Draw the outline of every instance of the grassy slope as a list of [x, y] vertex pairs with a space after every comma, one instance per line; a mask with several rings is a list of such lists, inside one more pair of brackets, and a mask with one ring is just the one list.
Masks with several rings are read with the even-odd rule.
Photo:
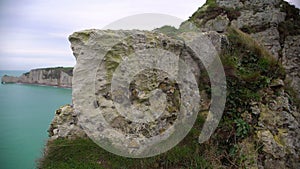
[[138, 168], [136, 169], [145, 168], [161, 168], [159, 167], [168, 168], [214, 168], [208, 162], [204, 153], [204, 147], [197, 143], [197, 138], [200, 132], [199, 131], [200, 126], [203, 122], [203, 118], [199, 117], [194, 127], [190, 132], [188, 136], [177, 146], [172, 149], [166, 153], [154, 157], [142, 159], [133, 159], [121, 157], [110, 153], [99, 147], [94, 142], [89, 139], [83, 139], [79, 138], [74, 140], [60, 139], [48, 142], [48, 152], [43, 159], [40, 160], [39, 164], [39, 168], [72, 169], [99, 168], [114, 168], [118, 169], [123, 168], [131, 168], [129, 169]]
[[[59, 139], [48, 143], [48, 152], [39, 163], [40, 168], [53, 168], [57, 169], [64, 168], [144, 168], [226, 168], [246, 168], [247, 156], [254, 152], [248, 152], [248, 154], [243, 154], [240, 145], [244, 140], [254, 141], [254, 132], [258, 117], [253, 117], [252, 122], [248, 122], [241, 116], [247, 112], [251, 113], [250, 106], [250, 102], [255, 101], [261, 101], [261, 91], [267, 88], [272, 79], [280, 78], [284, 78], [285, 74], [283, 69], [271, 55], [251, 38], [246, 34], [233, 28], [229, 28], [226, 33], [230, 44], [227, 49], [223, 51], [221, 58], [226, 72], [228, 93], [226, 107], [221, 121], [217, 129], [208, 142], [200, 145], [197, 141], [200, 129], [204, 121], [204, 117], [199, 116], [193, 128], [183, 141], [168, 152], [155, 157], [143, 159], [132, 159], [120, 157], [107, 152], [88, 139], [79, 139], [73, 140]], [[217, 7], [214, 0], [208, 0], [205, 5], [196, 12], [193, 15], [189, 20], [199, 26], [203, 25], [207, 21], [220, 14], [226, 12], [231, 20], [239, 16], [239, 12], [234, 10]], [[299, 35], [299, 10], [283, 2], [282, 10], [288, 13], [285, 22], [281, 23], [278, 28], [283, 41], [287, 35]], [[175, 31], [173, 27], [165, 26], [160, 31], [172, 37]], [[255, 151], [259, 152], [261, 147], [260, 143], [256, 143]], [[251, 28], [248, 32], [255, 31], [255, 28]]]
[[188, 20], [189, 21], [195, 24], [196, 26], [201, 27], [208, 21], [212, 19], [214, 19], [218, 16], [222, 14], [226, 14], [229, 20], [231, 21], [235, 19], [241, 15], [238, 9], [229, 8], [223, 7], [221, 7], [216, 4], [216, 0], [207, 0], [205, 4], [196, 11]]
[[246, 34], [233, 28], [229, 28], [227, 33], [230, 44], [227, 49], [223, 51], [221, 58], [226, 72], [228, 88], [228, 93], [225, 111], [222, 119], [216, 131], [208, 142], [200, 145], [197, 141], [204, 118], [200, 114], [193, 128], [184, 140], [178, 145], [166, 153], [151, 158], [141, 159], [131, 159], [117, 156], [107, 152], [88, 139], [77, 139], [73, 140], [59, 139], [48, 143], [48, 152], [39, 163], [40, 168], [103, 168], [209, 168], [230, 167], [234, 168], [241, 167], [245, 167], [245, 155], [239, 152], [240, 148], [238, 145], [243, 139], [252, 139], [255, 122], [249, 124], [241, 116], [242, 112], [251, 112], [249, 105], [251, 101], [260, 101], [261, 95], [259, 91], [267, 88], [272, 79], [280, 78], [284, 77], [284, 72], [281, 66], [273, 59], [271, 55]]

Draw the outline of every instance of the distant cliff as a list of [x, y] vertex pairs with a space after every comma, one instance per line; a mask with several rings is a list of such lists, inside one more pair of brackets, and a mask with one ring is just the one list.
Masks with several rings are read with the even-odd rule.
[[63, 87], [72, 87], [72, 83], [73, 69], [72, 67], [57, 67], [53, 68], [48, 68], [34, 69], [29, 72], [25, 73], [19, 77], [4, 75], [1, 80], [1, 83], [15, 83], [36, 84]]

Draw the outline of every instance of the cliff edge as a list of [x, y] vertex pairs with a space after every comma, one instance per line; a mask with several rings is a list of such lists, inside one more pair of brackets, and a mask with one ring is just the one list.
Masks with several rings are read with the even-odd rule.
[[52, 86], [65, 87], [72, 88], [72, 84], [73, 68], [55, 67], [57, 68], [43, 68], [30, 70], [30, 72], [25, 73], [19, 77], [16, 77], [5, 75], [2, 77], [1, 82], [2, 84], [9, 83], [15, 83], [34, 84]]
[[[86, 30], [73, 33], [69, 38], [73, 52], [77, 62], [74, 71], [73, 106], [68, 105], [60, 108], [56, 113], [55, 117], [49, 129], [50, 140], [47, 144], [45, 154], [40, 163], [40, 168], [159, 168], [263, 168], [267, 169], [280, 168], [300, 168], [300, 117], [298, 97], [299, 97], [299, 20], [299, 9], [296, 8], [281, 0], [255, 0], [251, 1], [243, 0], [209, 0], [189, 19], [203, 31], [202, 35], [209, 37], [218, 52], [224, 67], [226, 77], [227, 89], [225, 109], [221, 120], [217, 128], [209, 140], [201, 144], [197, 140], [204, 123], [208, 116], [212, 100], [210, 96], [211, 92], [210, 81], [203, 67], [192, 51], [181, 41], [176, 39], [177, 35], [183, 33], [185, 23], [183, 23], [179, 31], [165, 26], [163, 31], [159, 29], [152, 31], [138, 31]], [[194, 125], [188, 134], [177, 146], [162, 154], [150, 158], [136, 159], [124, 158], [108, 152], [85, 136], [91, 134], [86, 132], [79, 121], [83, 113], [95, 117], [83, 119], [87, 127], [95, 128], [104, 132], [108, 130], [96, 120], [100, 113], [99, 109], [105, 120], [115, 132], [108, 131], [109, 135], [124, 133], [146, 138], [163, 133], [171, 125], [176, 122], [178, 107], [178, 89], [173, 81], [166, 79], [164, 72], [142, 72], [140, 76], [135, 76], [130, 86], [131, 102], [136, 105], [149, 104], [145, 96], [155, 87], [160, 89], [168, 95], [166, 114], [150, 125], [140, 125], [122, 117], [117, 111], [112, 98], [111, 87], [112, 75], [116, 68], [124, 62], [129, 55], [141, 49], [160, 48], [174, 53], [187, 62], [199, 83], [198, 87], [201, 94], [200, 110]], [[130, 144], [125, 146], [139, 147], [138, 143]]]
[[287, 74], [285, 81], [287, 83], [295, 90], [295, 94], [300, 100], [300, 22], [300, 10], [293, 5], [291, 5], [287, 2], [282, 0], [227, 0], [207, 0], [207, 2], [201, 7], [190, 17], [189, 21], [194, 23], [203, 31], [216, 31], [220, 33], [225, 32], [228, 26], [232, 26], [237, 28], [248, 34], [268, 50], [283, 66]]

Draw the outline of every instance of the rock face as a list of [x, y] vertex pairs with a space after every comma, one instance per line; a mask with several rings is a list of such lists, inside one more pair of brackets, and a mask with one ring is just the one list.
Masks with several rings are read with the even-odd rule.
[[50, 127], [48, 131], [50, 139], [65, 138], [71, 139], [79, 137], [82, 138], [86, 137], [86, 135], [85, 133], [80, 126], [80, 125], [77, 124], [78, 120], [76, 115], [74, 112], [74, 108], [70, 105], [66, 105], [59, 108], [59, 109], [55, 111], [55, 115], [50, 125]]
[[297, 36], [288, 36], [284, 42], [283, 53], [283, 64], [285, 68], [288, 73], [288, 79], [292, 80], [291, 81], [291, 85], [295, 88], [299, 95], [300, 91], [300, 68], [300, 35]]
[[[149, 99], [150, 91], [156, 87], [162, 90], [167, 101], [167, 109], [160, 120], [139, 124], [124, 118], [118, 112], [112, 98], [114, 94], [111, 90], [113, 74], [121, 63], [129, 59], [128, 56], [137, 51], [154, 48], [160, 48], [174, 53], [187, 62], [198, 82], [202, 80], [203, 67], [189, 48], [181, 40], [161, 34], [157, 32], [132, 30], [128, 31], [97, 30], [93, 29], [73, 33], [69, 38], [77, 63], [74, 69], [73, 86], [73, 98], [74, 108], [69, 105], [60, 108], [56, 113], [49, 130], [49, 134], [52, 139], [61, 138], [71, 138], [93, 136], [88, 129], [93, 128], [101, 133], [108, 134], [114, 138], [120, 138], [118, 134], [134, 135], [141, 140], [147, 138], [158, 135], [169, 129], [178, 117], [178, 85], [171, 79], [166, 79], [166, 73], [155, 70], [142, 72], [142, 74], [135, 76], [129, 86], [131, 103], [138, 105], [136, 109], [142, 109], [143, 105], [148, 105], [160, 99], [160, 97], [154, 97]], [[244, 89], [230, 89], [232, 93], [246, 92], [249, 99], [247, 103], [243, 104], [245, 111], [239, 107], [235, 110], [239, 119], [243, 122], [235, 122], [231, 127], [229, 122], [237, 117], [231, 116], [229, 111], [223, 116], [226, 123], [220, 126], [225, 128], [229, 127], [231, 134], [242, 128], [246, 131], [243, 137], [236, 134], [232, 139], [225, 139], [228, 144], [234, 143], [234, 147], [228, 151], [232, 154], [238, 146], [240, 155], [237, 164], [230, 167], [257, 168], [300, 168], [300, 124], [300, 114], [291, 97], [285, 90], [286, 84], [282, 76], [271, 77], [253, 84], [256, 85], [267, 84], [254, 94]], [[265, 1], [261, 0], [248, 1], [240, 0], [215, 0], [211, 8], [208, 3], [191, 18], [200, 26], [202, 31], [211, 31], [202, 34], [210, 39], [218, 53], [233, 49], [229, 36], [222, 34], [230, 24], [242, 30], [258, 41], [280, 61], [281, 60], [287, 74], [287, 78], [296, 91], [300, 91], [299, 65], [300, 49], [300, 36], [297, 31], [297, 26], [291, 28], [296, 29], [291, 33], [283, 32], [282, 24], [288, 25], [290, 20], [299, 16], [299, 11], [280, 0]], [[206, 91], [198, 85], [201, 95], [201, 109], [206, 115], [211, 105], [211, 101]], [[136, 150], [142, 146], [139, 141], [132, 140], [121, 145]], [[254, 76], [245, 77], [244, 83], [251, 87], [252, 83], [258, 77], [256, 73]], [[111, 127], [100, 125], [98, 118], [100, 116], [99, 109], [103, 110], [100, 115]], [[228, 79], [237, 77], [236, 73], [230, 73], [230, 67], [227, 67]], [[240, 49], [245, 53], [244, 58], [253, 55], [249, 49]], [[235, 103], [235, 98], [230, 98], [226, 101]], [[80, 115], [85, 126], [83, 127], [79, 121]], [[207, 12], [212, 15], [207, 18], [203, 13]], [[293, 10], [297, 13], [296, 17], [291, 14]], [[246, 67], [238, 67], [242, 72]], [[165, 105], [159, 104], [158, 110]], [[246, 66], [252, 65], [250, 64], [247, 59]], [[141, 118], [136, 115], [130, 118]], [[274, 72], [269, 71], [264, 73], [271, 74]], [[11, 81], [19, 81], [12, 77]], [[88, 116], [81, 117], [85, 112]], [[230, 65], [236, 58], [232, 58]], [[158, 91], [158, 95], [164, 95]], [[119, 99], [114, 97], [114, 101]]]
[[18, 83], [19, 79], [19, 77], [10, 76], [6, 75], [4, 75], [1, 80], [1, 83]]
[[67, 87], [72, 87], [72, 74], [73, 68], [65, 68], [59, 67], [57, 68], [52, 68], [34, 69], [27, 73], [25, 73], [19, 77], [14, 77], [5, 75], [1, 78], [2, 83], [16, 83], [33, 84], [46, 85], [50, 86]]
[[287, 75], [286, 83], [290, 81], [292, 86], [298, 94], [298, 98], [300, 98], [300, 56], [300, 45], [299, 41], [300, 31], [300, 10], [282, 0], [236, 0], [211, 0], [201, 8], [192, 16], [190, 20], [196, 23], [200, 27], [202, 31], [213, 31], [224, 32], [227, 26], [231, 25], [251, 35], [254, 39], [258, 41], [268, 49], [276, 58], [280, 60], [286, 69]]
[[[176, 67], [179, 62], [176, 62], [177, 58], [183, 59], [192, 72], [190, 75], [195, 75], [196, 79], [195, 81], [199, 81], [203, 66], [192, 49], [188, 48], [182, 40], [172, 38], [158, 32], [131, 30], [133, 31], [90, 30], [86, 30], [73, 33], [69, 38], [73, 52], [77, 62], [74, 68], [73, 85], [73, 91], [72, 96], [75, 112], [80, 116], [79, 121], [85, 126], [82, 126], [90, 137], [95, 138], [100, 136], [107, 139], [109, 143], [113, 142], [114, 146], [122, 148], [133, 149], [144, 156], [144, 148], [148, 151], [146, 143], [148, 138], [160, 138], [164, 134], [173, 131], [173, 124], [178, 122], [180, 111], [180, 99], [179, 86], [174, 79], [170, 78], [167, 73], [174, 72], [179, 72]], [[214, 58], [217, 54], [217, 51], [222, 48], [223, 36], [215, 32], [201, 33], [201, 37], [210, 41], [212, 47], [217, 49], [210, 49], [208, 45], [202, 54], [209, 59], [213, 59], [210, 52], [215, 51]], [[113, 85], [120, 85], [122, 89], [129, 89], [129, 93], [130, 97], [128, 101], [122, 95], [123, 90], [113, 89]], [[118, 111], [123, 103], [127, 106], [134, 106], [126, 116], [120, 113], [128, 110]], [[130, 71], [129, 79], [125, 76], [120, 76], [115, 84], [113, 80], [118, 76], [113, 74], [119, 71], [126, 74]], [[198, 92], [198, 85], [190, 85], [196, 87], [196, 88], [185, 95], [193, 95]], [[189, 80], [189, 76], [183, 76], [186, 85], [193, 84]], [[129, 70], [126, 66], [122, 67], [122, 63], [128, 63]], [[151, 111], [151, 105], [156, 105], [155, 110]], [[151, 63], [155, 64], [156, 69], [150, 67]], [[161, 112], [161, 114], [155, 115], [150, 112]], [[189, 104], [194, 105], [195, 100], [189, 101]], [[125, 84], [127, 80], [130, 80], [129, 87]], [[165, 100], [165, 105], [160, 103], [159, 100]], [[107, 144], [96, 139], [97, 143]], [[151, 57], [156, 57], [160, 56], [153, 61]], [[127, 139], [130, 135], [134, 140]], [[199, 102], [197, 102], [195, 106], [199, 106]], [[132, 63], [128, 62], [134, 58]], [[148, 68], [142, 70], [144, 66]], [[133, 73], [138, 73], [132, 77]], [[185, 34], [181, 36], [189, 36]], [[133, 67], [129, 66], [133, 63]], [[204, 46], [199, 45], [200, 48]], [[140, 57], [144, 59], [139, 60]]]
[[[169, 107], [173, 114], [168, 114], [164, 117], [169, 120], [157, 122], [160, 126], [155, 128], [156, 123], [151, 123], [153, 128], [147, 128], [147, 126], [129, 125], [128, 121], [120, 116], [117, 112], [111, 99], [109, 78], [112, 78], [112, 74], [116, 67], [115, 62], [120, 63], [125, 55], [138, 49], [144, 49], [149, 47], [158, 46], [174, 52], [184, 57], [191, 59], [189, 52], [180, 41], [165, 36], [158, 33], [139, 31], [121, 31], [99, 30], [84, 30], [86, 31], [76, 32], [69, 37], [77, 63], [74, 69], [74, 75], [73, 96], [74, 108], [69, 105], [62, 107], [56, 111], [55, 117], [50, 126], [49, 133], [51, 139], [62, 138], [67, 138], [86, 137], [86, 132], [78, 122], [78, 115], [86, 110], [81, 106], [88, 103], [92, 109], [103, 109], [103, 115], [106, 121], [108, 121], [112, 127], [121, 132], [132, 134], [133, 131], [144, 137], [149, 137], [159, 134], [163, 129], [167, 129], [170, 122], [176, 118], [176, 112], [178, 108], [170, 103]], [[299, 168], [300, 144], [299, 145], [300, 135], [299, 131], [300, 113], [291, 101], [291, 97], [284, 90], [285, 85], [282, 79], [275, 79], [270, 82], [269, 86], [258, 93], [264, 93], [264, 96], [258, 102], [252, 102], [249, 111], [243, 116], [244, 120], [252, 124], [256, 117], [258, 122], [255, 121], [253, 138], [249, 137], [242, 140], [238, 144], [241, 148], [241, 152], [249, 155], [243, 164], [250, 168]], [[146, 72], [149, 78], [156, 77], [156, 81], [146, 81], [143, 76], [136, 76], [131, 87], [132, 91], [132, 95], [137, 96], [131, 100], [136, 104], [141, 104], [148, 93], [144, 90], [152, 85], [158, 86], [163, 90], [170, 94], [170, 99], [176, 96], [177, 88], [171, 85], [162, 85], [158, 81], [165, 79], [164, 72]], [[226, 36], [214, 32], [204, 33], [212, 42], [219, 52], [227, 46]], [[106, 52], [104, 66], [99, 68], [100, 56], [95, 53], [104, 51]], [[207, 111], [210, 104], [207, 97], [202, 97], [203, 105], [201, 105], [202, 109]], [[201, 65], [194, 64], [190, 62], [196, 75], [201, 73]], [[140, 148], [140, 143], [133, 141], [128, 143], [128, 147], [135, 149]], [[96, 91], [92, 101], [89, 95], [84, 95], [84, 93], [89, 93], [91, 89]], [[285, 52], [290, 52], [294, 53], [295, 48], [286, 48]], [[104, 71], [108, 72], [103, 76], [99, 76], [97, 73]], [[298, 39], [292, 39], [290, 46], [295, 44]], [[98, 122], [91, 119], [84, 119], [95, 124]], [[112, 44], [118, 44], [111, 48], [107, 48]], [[257, 144], [259, 144], [261, 150], [257, 151]], [[166, 84], [172, 84], [172, 81], [167, 81]], [[205, 96], [205, 92], [201, 91], [201, 95]], [[117, 41], [118, 37], [124, 40]], [[94, 118], [98, 114], [92, 114]], [[104, 132], [103, 127], [100, 131]], [[155, 76], [157, 73], [161, 76]]]
[[299, 111], [291, 104], [290, 100], [290, 96], [284, 92], [282, 83], [275, 83], [278, 85], [272, 87], [263, 92], [270, 93], [264, 97], [265, 103], [252, 103], [252, 109], [259, 117], [258, 121], [258, 125], [256, 128], [256, 134], [259, 140], [263, 146], [262, 149], [263, 153], [259, 155], [264, 159], [258, 164], [266, 168], [300, 168], [300, 163], [299, 159], [300, 155], [299, 149], [300, 151], [300, 124], [299, 126], [300, 115]]

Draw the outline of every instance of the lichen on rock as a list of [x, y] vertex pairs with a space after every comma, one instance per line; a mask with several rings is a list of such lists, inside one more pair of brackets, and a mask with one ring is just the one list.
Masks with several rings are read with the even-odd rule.
[[[215, 31], [224, 32], [225, 19], [224, 21], [220, 22], [220, 18], [229, 18], [230, 15], [234, 15], [233, 19], [229, 19], [228, 25], [235, 27], [249, 34], [267, 49], [280, 61], [281, 61], [287, 72], [287, 78], [285, 79], [285, 83], [291, 82], [290, 84], [296, 92], [298, 99], [300, 98], [299, 76], [299, 57], [300, 49], [299, 45], [300, 25], [300, 20], [299, 9], [282, 0], [271, 0], [267, 1], [261, 0], [250, 1], [240, 0], [233, 0], [229, 1], [221, 0], [208, 0], [206, 4], [195, 12], [189, 20], [199, 26], [199, 30], [208, 31], [210, 30]], [[218, 25], [220, 26], [213, 26]]]
[[[203, 35], [207, 36], [221, 56], [227, 78], [227, 102], [223, 117], [216, 131], [208, 141], [199, 146], [194, 135], [197, 135], [204, 117], [213, 118], [208, 111], [211, 105], [209, 82], [207, 75], [199, 61], [195, 60], [193, 53], [178, 36], [178, 34], [187, 34], [192, 37], [197, 35], [185, 32], [186, 21], [179, 30], [168, 26], [152, 31], [142, 31], [134, 30], [130, 31], [94, 30], [87, 30], [75, 33], [69, 37], [74, 55], [77, 60], [74, 77], [73, 98], [75, 110], [69, 107], [58, 112], [66, 112], [55, 117], [50, 132], [53, 138], [62, 137], [68, 137], [74, 134], [71, 123], [79, 128], [74, 122], [75, 116], [87, 110], [82, 105], [88, 104], [90, 108], [103, 110], [101, 114], [114, 130], [109, 130], [103, 125], [96, 126], [100, 133], [110, 134], [116, 140], [120, 131], [140, 139], [130, 140], [123, 145], [135, 150], [141, 148], [143, 139], [158, 135], [169, 129], [179, 116], [178, 110], [179, 98], [182, 97], [177, 85], [172, 79], [166, 79], [166, 72], [155, 70], [147, 70], [134, 77], [129, 86], [130, 102], [142, 109], [150, 104], [149, 96], [151, 90], [158, 88], [163, 91], [161, 95], [166, 94], [167, 105], [160, 119], [146, 123], [138, 124], [119, 114], [113, 102], [111, 84], [115, 70], [123, 62], [130, 58], [131, 54], [143, 49], [158, 48], [173, 52], [185, 60], [192, 69], [199, 84], [198, 88], [201, 95], [201, 110], [199, 115], [202, 119], [196, 122], [189, 135], [194, 137], [190, 140], [185, 140], [172, 150], [182, 149], [176, 153], [192, 151], [197, 157], [204, 156], [211, 168], [299, 168], [300, 132], [300, 117], [299, 108], [287, 87], [291, 85], [299, 97], [299, 41], [298, 26], [299, 10], [280, 0], [273, 0], [269, 1], [257, 0], [252, 1], [238, 0], [227, 1], [223, 0], [208, 0], [206, 4], [189, 19], [204, 31]], [[166, 152], [158, 161], [162, 159], [172, 161], [171, 167], [200, 167], [199, 162], [192, 157], [187, 161], [173, 162]], [[100, 123], [93, 117], [98, 117], [100, 113], [88, 112], [91, 117], [82, 120], [92, 126]], [[159, 168], [160, 163], [156, 161], [154, 166], [151, 162], [151, 167]], [[91, 96], [87, 95], [91, 90], [95, 93]], [[287, 27], [291, 28], [291, 32], [285, 32]], [[143, 165], [136, 164], [139, 169]], [[165, 107], [161, 103], [158, 107]], [[292, 21], [296, 21], [293, 26]]]
[[275, 166], [270, 162], [270, 160], [277, 163], [284, 168], [296, 168], [300, 166], [299, 158], [300, 156], [300, 146], [299, 142], [300, 138], [299, 111], [293, 106], [289, 100], [290, 96], [283, 91], [283, 86], [282, 86], [274, 90], [274, 93], [263, 98], [265, 101], [265, 103], [259, 103], [259, 116], [257, 129], [256, 133], [258, 138], [262, 143], [263, 147], [262, 151], [265, 153], [265, 161], [264, 163], [266, 168], [271, 168], [271, 166]]
[[75, 114], [73, 106], [70, 105], [66, 105], [59, 108], [59, 109], [55, 111], [55, 115], [53, 120], [52, 121], [48, 130], [49, 136], [52, 141], [52, 139], [63, 138], [73, 139], [76, 138], [82, 138], [86, 137], [86, 134], [78, 123], [77, 115]]
[[[93, 139], [97, 136], [104, 136], [113, 141], [121, 141], [113, 144], [121, 147], [130, 148], [137, 152], [146, 148], [147, 138], [153, 138], [154, 142], [157, 138], [164, 137], [165, 134], [170, 135], [175, 131], [173, 125], [184, 120], [184, 114], [180, 113], [181, 100], [183, 96], [179, 90], [180, 86], [189, 85], [197, 88], [197, 85], [192, 85], [186, 79], [193, 77], [197, 81], [201, 81], [200, 76], [204, 72], [204, 68], [199, 59], [191, 49], [187, 47], [184, 41], [179, 38], [166, 36], [158, 31], [141, 31], [137, 30], [127, 31], [120, 30], [116, 31], [106, 30], [85, 30], [81, 32], [91, 34], [89, 40], [79, 32], [72, 34], [69, 38], [74, 55], [77, 59], [77, 63], [74, 69], [73, 88], [73, 101], [75, 110], [80, 116], [79, 121], [85, 124], [83, 127]], [[130, 109], [130, 113], [125, 118], [122, 112], [127, 112], [127, 108], [118, 112], [118, 103], [124, 102], [123, 91], [112, 89], [113, 81], [118, 76], [114, 75], [119, 71], [121, 73], [132, 72], [129, 77], [133, 79], [128, 79], [121, 76], [115, 83], [127, 89], [126, 85], [122, 84], [122, 80], [130, 80], [129, 89], [129, 93], [124, 93], [124, 95], [129, 96], [129, 100], [124, 103], [125, 107], [129, 105], [134, 105], [134, 109]], [[213, 32], [199, 34], [205, 39], [212, 42], [211, 46], [217, 49], [215, 54], [220, 51], [224, 44], [223, 36]], [[184, 83], [179, 84], [175, 80], [173, 73], [183, 73], [176, 70], [177, 58], [182, 59], [190, 70], [191, 72], [189, 76], [183, 76]], [[127, 137], [133, 137], [138, 148], [131, 148], [132, 141], [128, 140]], [[189, 105], [193, 103], [200, 104], [200, 100], [194, 99], [183, 105]], [[184, 95], [185, 99], [188, 95], [194, 95], [199, 90], [193, 90]], [[205, 57], [209, 58], [212, 51], [204, 52]], [[157, 68], [147, 68], [154, 62]], [[127, 68], [121, 64], [129, 61]], [[92, 126], [97, 123], [101, 124], [102, 127]], [[164, 104], [160, 103], [161, 100], [167, 100]], [[182, 127], [180, 128], [185, 130], [189, 127]], [[132, 61], [131, 58], [139, 58]], [[187, 111], [186, 114], [194, 114]], [[110, 133], [110, 135], [106, 137], [106, 133]], [[155, 62], [150, 59], [156, 58]], [[142, 62], [146, 65], [142, 67]], [[136, 66], [133, 68], [128, 65]], [[210, 48], [206, 48], [202, 50], [207, 50]], [[141, 51], [149, 51], [144, 53]]]

